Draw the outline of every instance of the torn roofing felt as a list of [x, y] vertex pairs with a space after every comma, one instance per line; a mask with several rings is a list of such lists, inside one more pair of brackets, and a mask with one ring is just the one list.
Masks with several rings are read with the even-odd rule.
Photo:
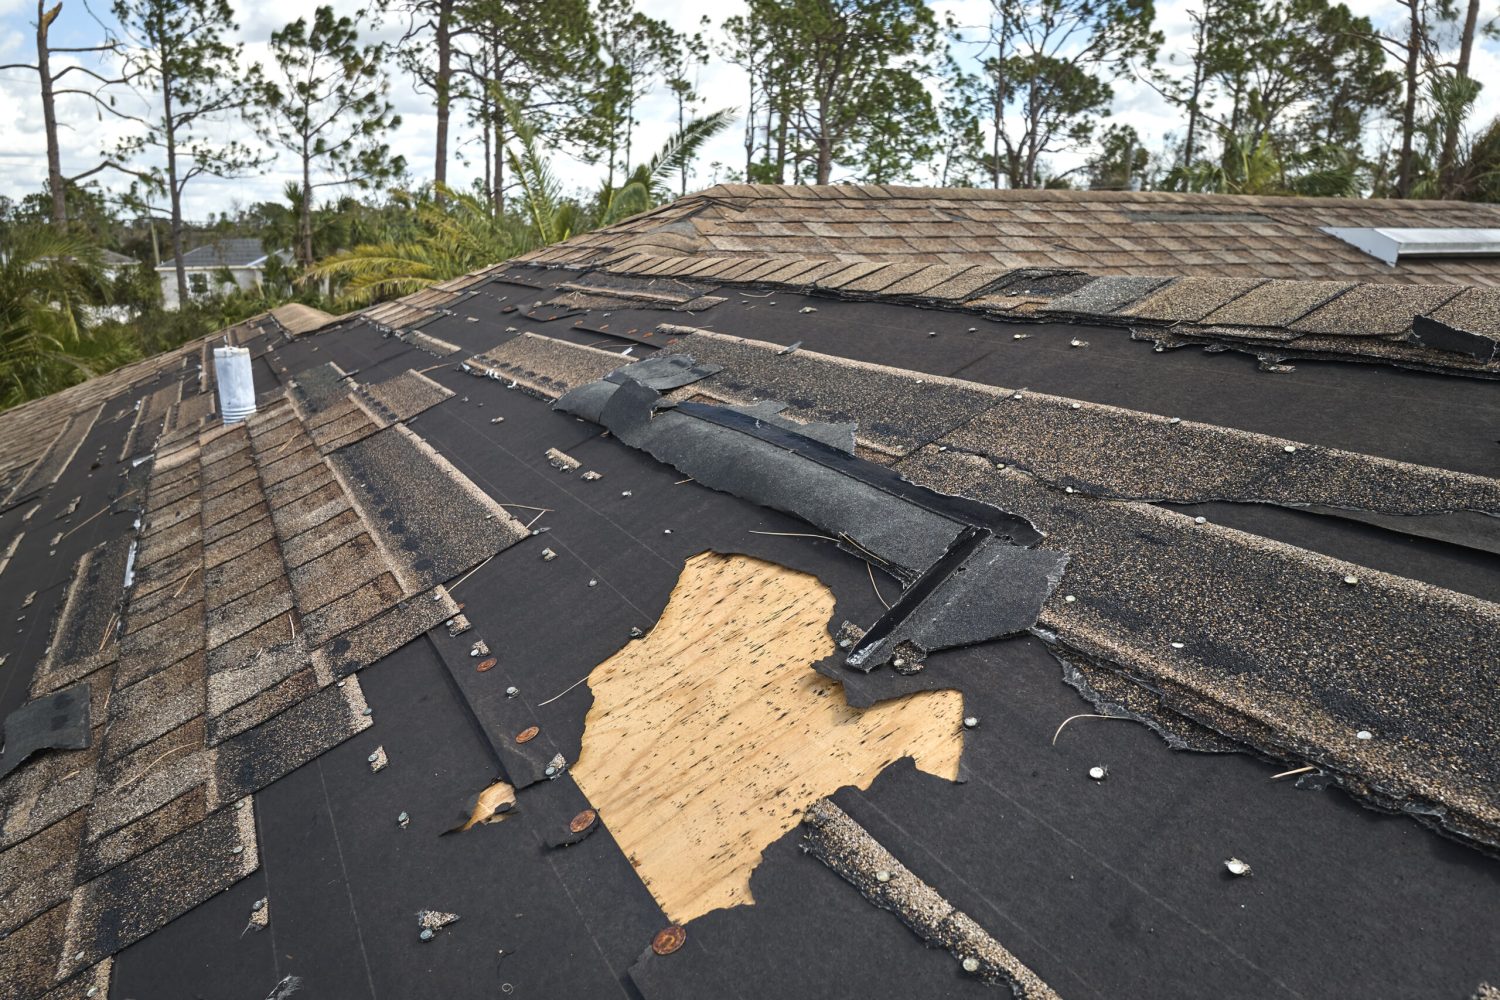
[[787, 354], [779, 345], [673, 325], [673, 348], [720, 369], [693, 386], [693, 394], [736, 405], [767, 397], [788, 402], [790, 414], [805, 420], [857, 421], [860, 443], [884, 455], [903, 456], [928, 443], [982, 456], [1004, 466], [1020, 469], [1057, 488], [1109, 498], [1187, 503], [1213, 502], [1268, 503], [1376, 523], [1486, 551], [1500, 552], [1500, 484], [1494, 478], [1423, 466], [1262, 434], [1021, 389], [990, 386], [859, 363], [804, 349]]
[[[1063, 652], [1134, 686], [1150, 713], [1179, 717], [1281, 760], [1309, 762], [1338, 777], [1354, 795], [1482, 844], [1500, 845], [1500, 799], [1496, 799], [1493, 718], [1500, 717], [1492, 651], [1500, 637], [1500, 612], [1488, 602], [1367, 569], [1141, 503], [1107, 499], [1063, 488], [955, 447], [947, 434], [897, 462], [893, 471], [930, 489], [978, 500], [1035, 524], [1069, 559], [1066, 587], [1048, 593], [1037, 626]], [[812, 524], [847, 515], [836, 494], [857, 478], [814, 492], [807, 477], [821, 467], [810, 444], [775, 445], [764, 439], [784, 432], [727, 408], [685, 404], [661, 410], [657, 391], [628, 380], [628, 367], [614, 378], [582, 386], [560, 404], [570, 412], [602, 422], [627, 444], [636, 444], [709, 485], [797, 514], [810, 502]], [[934, 527], [931, 513], [916, 505], [901, 510], [908, 532], [883, 552], [863, 536], [854, 539], [873, 556], [910, 569], [946, 553], [963, 528], [956, 519]], [[913, 688], [893, 670], [863, 675], [839, 670], [850, 703], [867, 704]], [[845, 416], [861, 414], [866, 398], [827, 361], [828, 402]], [[532, 365], [545, 380], [546, 361], [522, 349], [534, 340], [510, 342], [517, 364]], [[680, 394], [704, 394], [735, 367], [719, 356], [726, 370], [681, 388]], [[732, 432], [741, 438], [737, 465], [725, 473], [723, 455]], [[813, 363], [802, 352], [781, 356], [764, 352], [779, 363]], [[950, 381], [928, 387], [934, 399], [955, 386]], [[848, 462], [847, 454], [829, 448], [823, 460]], [[850, 528], [842, 522], [823, 528], [831, 534]], [[1025, 402], [993, 397], [995, 407]], [[881, 658], [894, 658], [893, 645], [880, 648]], [[761, 466], [760, 449], [776, 455]], [[750, 473], [775, 468], [780, 476]]]
[[834, 536], [842, 546], [890, 572], [907, 586], [900, 599], [846, 654], [847, 666], [866, 672], [887, 663], [915, 670], [928, 653], [1014, 634], [1030, 628], [1043, 601], [1057, 585], [1067, 561], [1065, 553], [1033, 548], [1042, 537], [1030, 523], [998, 508], [916, 486], [885, 467], [863, 460], [826, 441], [830, 434], [847, 436], [848, 428], [814, 428], [810, 434], [766, 418], [764, 411], [663, 401], [658, 387], [677, 388], [713, 373], [687, 357], [645, 361], [638, 381], [633, 364], [571, 391], [556, 402], [556, 408], [601, 424], [624, 443], [642, 450], [708, 486], [799, 517]]

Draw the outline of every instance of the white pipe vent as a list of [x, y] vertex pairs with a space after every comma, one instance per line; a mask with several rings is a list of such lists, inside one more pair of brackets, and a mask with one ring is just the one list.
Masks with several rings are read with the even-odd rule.
[[225, 346], [214, 348], [214, 361], [218, 393], [219, 406], [223, 424], [228, 425], [239, 423], [256, 412], [256, 396], [253, 379], [250, 355], [248, 348]]

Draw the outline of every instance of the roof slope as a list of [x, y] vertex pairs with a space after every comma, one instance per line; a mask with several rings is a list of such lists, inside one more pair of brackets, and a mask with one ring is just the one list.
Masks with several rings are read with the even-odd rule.
[[1500, 258], [1407, 260], [1391, 267], [1323, 231], [1321, 227], [1500, 227], [1500, 206], [1458, 202], [1198, 195], [1172, 193], [910, 188], [860, 185], [798, 186], [725, 184], [676, 201], [663, 208], [566, 242], [575, 263], [588, 260], [580, 251], [640, 250], [659, 254], [786, 256], [853, 261], [919, 260], [950, 265], [994, 265], [1003, 268], [1083, 269], [1105, 275], [1196, 275], [1226, 277], [1500, 285]]
[[[0, 713], [62, 693], [89, 745], [41, 749], [0, 781], [0, 997], [216, 995], [230, 981], [266, 996], [293, 975], [319, 996], [734, 996], [951, 995], [1227, 997], [1464, 996], [1494, 978], [1499, 830], [1500, 503], [1494, 386], [1405, 332], [1483, 290], [1438, 286], [1061, 274], [962, 266], [625, 253], [604, 268], [508, 263], [348, 317], [286, 307], [166, 356], [0, 415], [0, 594], [19, 620], [0, 640]], [[1288, 350], [1307, 317], [1342, 309], [1338, 336], [1412, 351], [1429, 372], [1381, 364], [1337, 341], [1322, 359], [1261, 365], [1189, 321], [1209, 298]], [[221, 339], [250, 348], [261, 411], [240, 427], [218, 422], [210, 348]], [[1149, 324], [1212, 349], [1167, 350], [1122, 333]]]

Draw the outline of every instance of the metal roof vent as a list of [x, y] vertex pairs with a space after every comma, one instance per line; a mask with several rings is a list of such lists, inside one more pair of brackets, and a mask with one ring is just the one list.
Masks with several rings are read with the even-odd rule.
[[1321, 231], [1349, 244], [1389, 265], [1395, 265], [1401, 258], [1430, 257], [1500, 257], [1500, 229], [1488, 228], [1392, 228], [1323, 227]]

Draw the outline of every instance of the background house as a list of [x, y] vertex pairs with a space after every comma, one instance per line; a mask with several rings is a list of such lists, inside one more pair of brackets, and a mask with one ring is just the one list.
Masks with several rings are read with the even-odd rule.
[[[257, 288], [262, 284], [267, 256], [260, 240], [252, 238], [229, 238], [195, 248], [184, 254], [184, 263], [187, 273], [189, 294], [195, 298]], [[176, 310], [180, 305], [173, 260], [165, 259], [156, 269], [161, 281], [164, 307]]]

